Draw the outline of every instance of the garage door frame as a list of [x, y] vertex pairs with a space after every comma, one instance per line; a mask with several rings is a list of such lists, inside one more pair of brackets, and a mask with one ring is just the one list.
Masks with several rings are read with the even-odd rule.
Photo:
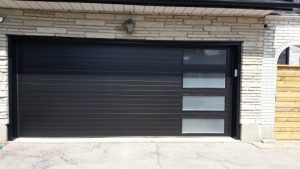
[[[238, 77], [232, 78], [232, 87], [233, 91], [232, 96], [232, 119], [231, 136], [237, 139], [240, 139], [240, 126], [239, 122], [240, 112], [240, 81], [241, 59], [241, 51], [242, 41], [176, 41], [138, 40], [116, 39], [87, 39], [81, 38], [59, 37], [30, 36], [7, 35], [8, 41], [8, 65], [9, 87], [9, 114], [8, 137], [9, 140], [19, 137], [18, 113], [18, 99], [17, 78], [16, 74], [17, 70], [17, 49], [18, 41], [27, 40], [43, 40], [45, 41], [50, 40], [73, 41], [79, 41], [92, 42], [111, 45], [115, 44], [120, 45], [128, 45], [133, 46], [142, 45], [151, 47], [151, 46], [174, 47], [181, 47], [196, 48], [200, 46], [203, 47], [229, 47], [233, 53], [232, 62], [232, 75], [237, 74]], [[239, 70], [236, 73], [235, 70]]]

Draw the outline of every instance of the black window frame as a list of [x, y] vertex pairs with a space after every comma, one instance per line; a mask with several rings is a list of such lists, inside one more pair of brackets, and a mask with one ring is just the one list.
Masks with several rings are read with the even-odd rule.
[[[233, 65], [232, 60], [234, 59], [231, 53], [231, 48], [227, 46], [213, 47], [205, 47], [201, 46], [193, 49], [225, 50], [226, 52], [226, 56], [225, 58], [226, 62], [224, 65], [194, 64], [184, 64], [184, 50], [182, 53], [182, 65], [183, 69], [182, 74], [182, 85], [181, 87], [183, 91], [182, 100], [182, 105], [183, 103], [183, 96], [224, 96], [224, 111], [203, 111], [197, 110], [191, 111], [183, 110], [183, 105], [181, 107], [182, 115], [182, 119], [186, 118], [201, 119], [224, 119], [224, 133], [215, 135], [231, 135], [232, 131], [230, 131], [226, 130], [226, 126], [227, 127], [231, 128], [232, 124], [229, 123], [234, 119], [226, 117], [231, 114], [235, 114], [232, 112], [233, 108], [232, 106], [229, 111], [227, 105], [227, 104], [233, 100], [233, 91], [228, 96], [228, 82], [233, 83], [232, 79], [235, 79], [233, 72], [229, 71], [233, 68], [228, 67]], [[188, 73], [190, 72], [213, 73], [225, 73], [225, 88], [183, 88], [183, 73]], [[183, 135], [188, 136], [194, 136], [202, 133], [182, 133]], [[194, 48], [189, 48], [192, 49]]]

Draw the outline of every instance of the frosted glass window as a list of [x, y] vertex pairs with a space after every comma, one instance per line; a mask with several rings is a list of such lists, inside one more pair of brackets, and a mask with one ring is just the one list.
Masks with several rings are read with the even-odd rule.
[[225, 97], [223, 96], [183, 96], [182, 102], [182, 107], [183, 111], [224, 111], [225, 109]]
[[207, 49], [185, 49], [184, 51], [183, 62], [184, 64], [195, 65], [225, 65], [226, 63], [226, 50]]
[[183, 88], [225, 88], [225, 74], [223, 73], [184, 73], [183, 76]]
[[205, 133], [215, 133], [220, 134], [224, 133], [224, 119], [183, 119], [182, 122], [182, 133], [185, 134], [193, 134], [200, 133], [198, 134]]

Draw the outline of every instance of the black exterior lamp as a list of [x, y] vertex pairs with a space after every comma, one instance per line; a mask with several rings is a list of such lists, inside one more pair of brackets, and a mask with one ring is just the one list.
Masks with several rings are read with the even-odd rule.
[[125, 30], [128, 34], [132, 34], [134, 30], [135, 26], [135, 22], [131, 19], [129, 19], [123, 23], [121, 27], [118, 27], [118, 30]]

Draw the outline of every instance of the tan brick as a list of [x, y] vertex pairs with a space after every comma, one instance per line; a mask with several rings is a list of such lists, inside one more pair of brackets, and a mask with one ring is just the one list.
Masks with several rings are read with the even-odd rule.
[[213, 31], [218, 31], [222, 32], [222, 31], [226, 32], [227, 31], [231, 31], [231, 27], [229, 26], [204, 26], [204, 31], [210, 31], [215, 32]]
[[239, 17], [238, 20], [239, 23], [258, 23], [259, 19], [257, 18], [251, 18], [243, 17]]
[[132, 19], [134, 21], [143, 21], [144, 19], [144, 15], [116, 15], [116, 20], [122, 20], [127, 21], [125, 20]]
[[136, 27], [150, 27], [148, 28], [153, 27], [162, 27], [165, 25], [161, 22], [136, 22]]
[[111, 33], [105, 33], [91, 32], [87, 32], [86, 35], [87, 38], [115, 38], [115, 34]]
[[106, 23], [102, 20], [94, 20], [80, 19], [76, 19], [75, 22], [75, 24], [80, 25], [89, 25], [104, 26], [105, 24]]
[[249, 26], [253, 29], [264, 29], [264, 24], [252, 24]]
[[15, 15], [23, 15], [23, 11], [21, 10], [12, 9], [8, 9], [0, 8], [0, 14], [3, 15], [12, 15], [10, 16]]
[[110, 20], [115, 19], [115, 15], [111, 14], [107, 14], [95, 13], [87, 13], [86, 16], [87, 19], [95, 19], [106, 20]]
[[24, 20], [24, 25], [27, 26], [51, 26], [55, 23], [53, 21], [49, 21], [39, 20]]
[[47, 27], [38, 27], [37, 30], [37, 32], [46, 33], [66, 33], [67, 31], [67, 29], [65, 28], [61, 28]]
[[80, 13], [66, 12], [56, 12], [55, 15], [55, 17], [62, 18], [84, 18], [84, 13]]
[[237, 18], [235, 17], [217, 17], [217, 22], [224, 22], [228, 23], [226, 22], [232, 23], [236, 23], [237, 22]]
[[185, 19], [184, 22], [184, 24], [199, 25], [210, 25], [211, 24], [211, 20], [207, 20], [197, 19]]
[[185, 32], [178, 31], [180, 32], [173, 31], [169, 31], [171, 32], [161, 32], [160, 35], [162, 37], [166, 37], [170, 36], [175, 37], [186, 37], [187, 35], [187, 33]]

